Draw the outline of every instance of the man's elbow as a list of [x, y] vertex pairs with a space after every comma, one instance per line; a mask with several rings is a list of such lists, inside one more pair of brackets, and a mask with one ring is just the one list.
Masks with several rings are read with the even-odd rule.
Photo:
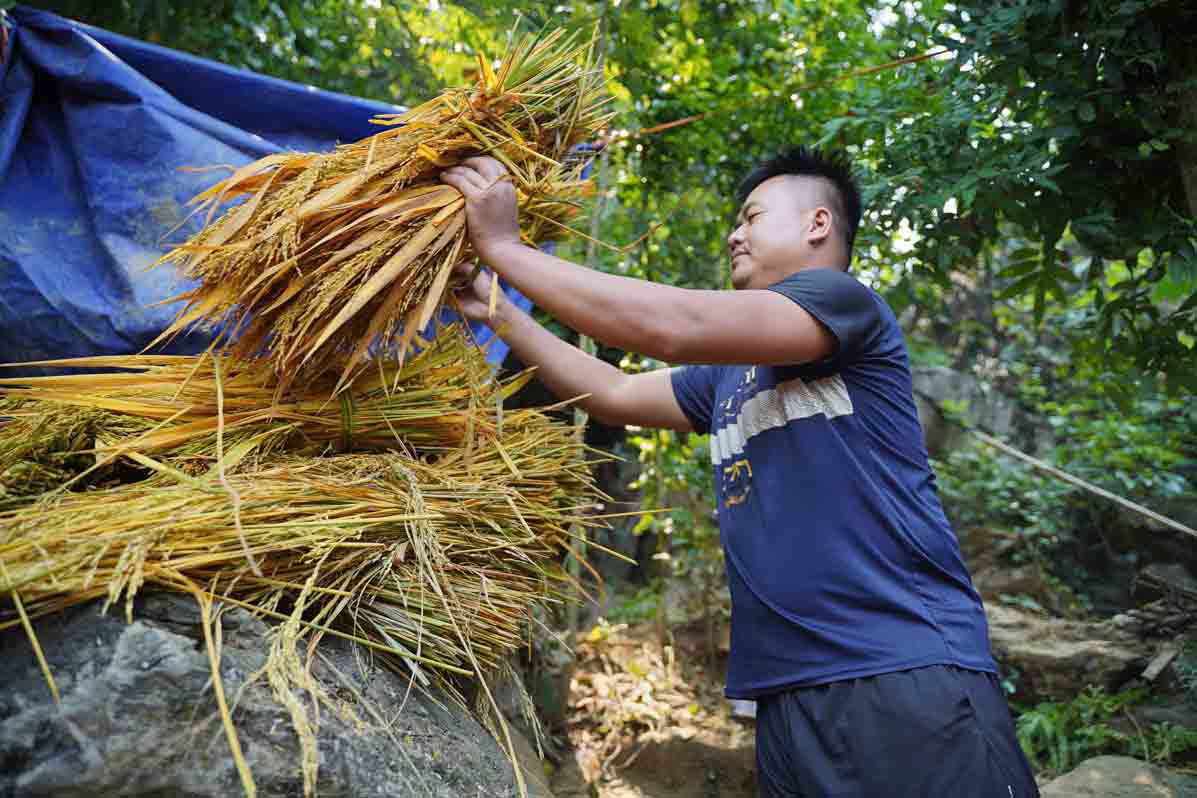
[[619, 390], [623, 375], [619, 378], [579, 399], [576, 405], [581, 409], [592, 419], [608, 426], [620, 426], [627, 423], [621, 419]]
[[593, 392], [581, 406], [595, 420], [607, 426], [616, 427], [631, 425], [643, 425], [637, 409], [637, 405], [629, 375], [620, 371], [618, 377], [599, 391]]
[[582, 404], [582, 408], [590, 418], [606, 426], [614, 427], [625, 426], [628, 422], [624, 420], [617, 407], [609, 403], [601, 401], [591, 401]]

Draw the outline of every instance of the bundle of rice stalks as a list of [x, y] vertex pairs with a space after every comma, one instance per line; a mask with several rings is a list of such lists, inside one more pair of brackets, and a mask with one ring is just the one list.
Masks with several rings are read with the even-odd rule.
[[105, 608], [123, 597], [131, 621], [134, 595], [145, 585], [187, 592], [199, 599], [217, 699], [226, 731], [247, 795], [256, 794], [219, 681], [219, 624], [213, 632], [212, 600], [284, 622], [273, 630], [266, 673], [277, 698], [288, 707], [301, 745], [305, 795], [314, 793], [318, 763], [314, 720], [294, 691], [300, 687], [322, 704], [327, 699], [296, 652], [303, 636], [315, 644], [325, 633], [350, 639], [383, 655], [393, 666], [407, 669], [424, 688], [434, 683], [465, 704], [450, 678], [455, 675], [475, 676], [489, 697], [485, 676], [521, 643], [521, 630], [537, 605], [556, 600], [565, 577], [558, 563], [569, 535], [596, 521], [585, 513], [598, 496], [573, 429], [531, 410], [505, 422], [504, 448], [484, 447], [470, 455], [464, 448], [423, 459], [400, 453], [278, 458], [232, 473], [143, 482], [79, 494], [55, 492], [25, 506], [0, 512], [0, 595], [12, 600], [0, 609], [0, 630], [23, 624], [56, 699], [57, 690], [30, 619], [105, 596]]
[[[85, 358], [44, 364], [107, 371], [0, 380], [0, 488], [33, 494], [0, 505], [0, 630], [23, 624], [53, 693], [56, 688], [30, 619], [95, 599], [124, 603], [131, 619], [133, 598], [144, 585], [189, 592], [200, 602], [218, 702], [224, 702], [219, 680], [218, 627], [211, 618], [214, 599], [276, 620], [266, 674], [276, 695], [290, 710], [301, 743], [305, 793], [313, 791], [318, 760], [313, 723], [294, 690], [322, 698], [295, 649], [300, 637], [330, 634], [354, 640], [408, 671], [424, 686], [435, 684], [464, 703], [450, 677], [471, 675], [489, 695], [483, 674], [505, 663], [537, 605], [557, 600], [568, 578], [559, 565], [571, 537], [600, 521], [587, 513], [599, 498], [576, 429], [539, 409], [503, 409], [503, 401], [532, 377], [530, 371], [502, 383], [462, 329], [450, 325], [405, 361], [381, 357], [346, 390], [332, 397], [333, 373], [281, 394], [269, 363], [222, 354]], [[220, 703], [224, 725], [248, 795], [254, 790], [226, 704]], [[85, 493], [61, 490], [101, 466], [124, 469], [89, 481]]]
[[[0, 379], [0, 415], [11, 419], [0, 428], [0, 499], [35, 495], [59, 486], [90, 470], [84, 488], [104, 483], [122, 463], [155, 470], [158, 459], [190, 475], [205, 473], [223, 456], [226, 469], [232, 471], [243, 458], [285, 451], [310, 454], [414, 448], [424, 453], [488, 446], [504, 451], [502, 402], [530, 379], [531, 371], [498, 383], [482, 351], [470, 343], [461, 327], [450, 324], [402, 365], [394, 358], [381, 358], [355, 381], [353, 388], [330, 400], [333, 376], [317, 379], [275, 401], [279, 383], [265, 362], [238, 360], [228, 355], [95, 357], [50, 362], [41, 365], [121, 371]], [[532, 410], [505, 414], [514, 423]]]
[[[449, 90], [404, 114], [375, 119], [391, 129], [327, 154], [275, 154], [242, 168], [195, 199], [209, 212], [206, 229], [162, 259], [179, 263], [185, 276], [201, 281], [199, 287], [177, 298], [187, 302], [164, 339], [199, 321], [219, 326], [218, 343], [237, 335], [231, 351], [240, 358], [267, 356], [284, 390], [292, 379], [339, 367], [342, 387], [362, 364], [373, 341], [397, 341], [399, 359], [441, 305], [453, 266], [473, 256], [465, 232], [464, 200], [456, 189], [438, 182], [440, 170], [482, 153], [504, 161], [521, 196], [521, 234], [532, 243], [562, 234], [585, 185], [578, 177], [581, 165], [568, 162], [575, 145], [592, 137], [608, 120], [601, 70], [595, 68], [591, 45], [559, 31], [545, 35], [516, 37], [496, 70], [482, 57], [476, 86]], [[213, 224], [216, 207], [233, 198], [245, 199]]]
[[[92, 450], [103, 431], [120, 436], [139, 432], [145, 427], [140, 419], [115, 416], [93, 408], [45, 405], [37, 411], [31, 411], [30, 404], [20, 399], [0, 399], [0, 504], [17, 497], [32, 496], [57, 488], [97, 465]], [[87, 486], [100, 482], [111, 472], [108, 468]]]
[[[202, 584], [217, 598], [272, 618], [297, 612], [302, 628], [348, 637], [394, 658], [428, 684], [427, 672], [470, 675], [494, 665], [520, 643], [520, 628], [535, 604], [554, 598], [564, 577], [556, 562], [573, 524], [590, 524], [582, 509], [598, 497], [571, 429], [541, 416], [527, 416], [506, 431], [506, 457], [493, 448], [479, 451], [468, 466], [460, 453], [423, 460], [398, 453], [311, 458], [283, 457], [227, 477], [240, 498], [239, 530], [224, 487], [213, 477], [182, 480], [170, 485], [141, 483], [80, 494], [59, 494], [53, 499], [0, 513], [0, 595], [15, 595], [30, 618], [104, 596], [109, 604], [124, 598], [131, 614], [133, 597], [144, 584], [183, 590]], [[0, 629], [20, 623], [16, 607], [0, 611]], [[255, 572], [244, 554], [247, 547], [259, 567]]]

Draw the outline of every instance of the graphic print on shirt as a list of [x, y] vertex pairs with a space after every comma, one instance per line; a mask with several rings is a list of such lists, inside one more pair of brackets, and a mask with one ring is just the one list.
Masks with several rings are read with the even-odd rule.
[[719, 494], [726, 509], [744, 502], [751, 491], [752, 469], [745, 447], [750, 438], [768, 430], [783, 427], [789, 422], [821, 414], [829, 418], [853, 414], [853, 405], [844, 381], [838, 374], [809, 382], [796, 378], [784, 381], [771, 388], [760, 390], [757, 382], [758, 370], [756, 366], [746, 369], [735, 390], [718, 405], [710, 441], [711, 458], [719, 481]]
[[[725, 507], [735, 506], [743, 502], [751, 491], [752, 469], [748, 459], [741, 450], [738, 457], [722, 465], [713, 459], [718, 470], [719, 494]], [[718, 429], [736, 425], [742, 412], [742, 408], [748, 399], [757, 394], [757, 366], [746, 368], [733, 393], [719, 404], [718, 413], [713, 426]], [[712, 434], [711, 443], [713, 456], [716, 439]]]

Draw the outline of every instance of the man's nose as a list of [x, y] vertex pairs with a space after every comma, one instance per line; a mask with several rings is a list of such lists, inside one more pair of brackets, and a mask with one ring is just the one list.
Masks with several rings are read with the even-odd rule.
[[734, 249], [736, 245], [742, 241], [743, 237], [742, 235], [743, 225], [739, 225], [730, 232], [727, 238], [727, 244], [729, 249]]

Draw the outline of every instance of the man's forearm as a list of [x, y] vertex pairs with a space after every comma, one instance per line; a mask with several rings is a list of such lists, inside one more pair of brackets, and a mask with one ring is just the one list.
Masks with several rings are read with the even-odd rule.
[[613, 347], [648, 355], [663, 360], [670, 360], [669, 334], [681, 326], [677, 316], [685, 311], [687, 290], [622, 276], [608, 274], [577, 265], [524, 245], [509, 244], [483, 254], [484, 260], [539, 307], [571, 328]]
[[585, 394], [591, 395], [580, 401], [580, 406], [600, 420], [621, 421], [613, 417], [610, 395], [625, 376], [620, 370], [558, 338], [525, 313], [512, 305], [506, 305], [500, 317], [491, 322], [499, 334], [521, 361], [537, 367], [537, 376], [555, 396], [563, 400], [572, 399]]

